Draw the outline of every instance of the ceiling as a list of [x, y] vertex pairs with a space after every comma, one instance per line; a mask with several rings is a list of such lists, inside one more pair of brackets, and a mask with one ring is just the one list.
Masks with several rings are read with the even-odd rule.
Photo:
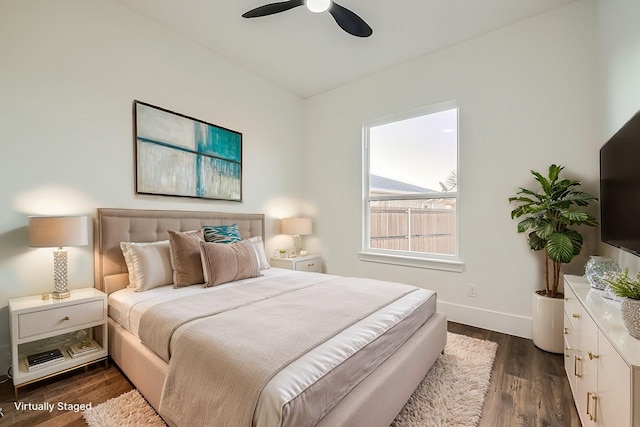
[[318, 14], [310, 12], [304, 6], [266, 17], [247, 19], [241, 17], [243, 12], [274, 1], [270, 0], [115, 0], [123, 5], [166, 27], [170, 28], [229, 60], [302, 97], [307, 98], [425, 54], [570, 3], [576, 0], [339, 0], [339, 4], [358, 14], [373, 28], [373, 36], [366, 38], [354, 37], [341, 30], [328, 12]]

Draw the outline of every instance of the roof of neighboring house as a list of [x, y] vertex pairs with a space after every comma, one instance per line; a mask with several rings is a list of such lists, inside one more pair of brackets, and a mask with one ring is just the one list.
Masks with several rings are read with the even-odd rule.
[[404, 193], [432, 193], [436, 191], [430, 189], [418, 186], [376, 175], [370, 174], [370, 191], [382, 191]]

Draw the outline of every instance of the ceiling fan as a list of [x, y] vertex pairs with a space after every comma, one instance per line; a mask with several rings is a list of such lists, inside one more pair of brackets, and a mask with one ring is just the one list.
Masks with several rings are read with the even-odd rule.
[[328, 11], [332, 15], [336, 22], [343, 30], [352, 35], [359, 37], [369, 37], [373, 32], [370, 26], [361, 18], [355, 13], [331, 0], [288, 0], [264, 5], [251, 10], [243, 14], [242, 17], [247, 18], [252, 18], [265, 16], [286, 11], [299, 6], [305, 5], [311, 11], [317, 13]]

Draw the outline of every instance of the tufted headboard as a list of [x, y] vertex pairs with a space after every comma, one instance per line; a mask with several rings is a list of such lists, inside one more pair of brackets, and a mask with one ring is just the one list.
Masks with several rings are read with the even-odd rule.
[[94, 221], [94, 251], [95, 273], [95, 287], [100, 290], [105, 290], [105, 277], [128, 273], [120, 247], [120, 242], [150, 242], [168, 239], [168, 230], [187, 231], [201, 228], [205, 225], [230, 225], [236, 223], [243, 238], [260, 236], [264, 239], [264, 214], [227, 213], [198, 211], [151, 210], [98, 208]]

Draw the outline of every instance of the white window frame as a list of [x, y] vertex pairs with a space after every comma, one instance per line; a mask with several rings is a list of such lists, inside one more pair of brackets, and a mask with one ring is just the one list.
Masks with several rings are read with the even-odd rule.
[[[406, 266], [458, 272], [464, 271], [464, 261], [459, 258], [460, 238], [459, 218], [460, 214], [459, 206], [460, 194], [460, 181], [458, 178], [457, 192], [429, 194], [413, 194], [393, 196], [370, 196], [369, 182], [370, 170], [369, 137], [370, 129], [378, 126], [431, 114], [455, 108], [457, 112], [457, 153], [456, 166], [459, 178], [459, 149], [460, 142], [459, 127], [460, 106], [454, 101], [448, 101], [415, 110], [386, 117], [364, 123], [362, 130], [363, 134], [362, 157], [362, 207], [363, 211], [362, 250], [359, 254], [359, 259], [362, 261]], [[421, 199], [425, 200], [456, 197], [456, 254], [450, 255], [415, 252], [396, 251], [374, 248], [370, 248], [370, 215], [369, 202], [377, 200], [412, 200]]]

